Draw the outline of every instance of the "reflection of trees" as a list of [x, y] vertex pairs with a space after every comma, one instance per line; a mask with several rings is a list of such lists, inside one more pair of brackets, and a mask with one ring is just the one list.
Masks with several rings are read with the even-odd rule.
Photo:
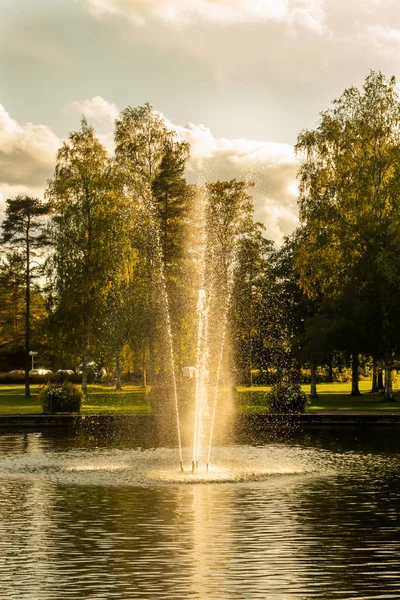
[[[54, 578], [54, 566], [48, 559], [52, 553], [54, 545], [51, 516], [53, 497], [51, 484], [43, 478], [33, 475], [19, 479], [2, 479], [1, 484], [0, 509], [0, 583], [1, 597], [17, 597], [16, 589], [18, 589], [18, 599], [31, 598], [33, 589], [38, 597], [45, 598], [44, 594], [48, 589], [48, 585]], [[6, 453], [8, 459], [27, 453], [43, 457], [43, 441], [40, 434], [5, 435], [6, 449], [1, 447], [2, 459]]]
[[[184, 558], [190, 548], [187, 522], [180, 515], [179, 489], [166, 488], [99, 487], [87, 488], [59, 486], [54, 516], [58, 542], [56, 563], [62, 565], [67, 554], [71, 572], [67, 577], [69, 589], [75, 585], [80, 592], [80, 598], [92, 598], [92, 594], [101, 590], [105, 598], [110, 594], [120, 594], [120, 598], [180, 597], [176, 583], [180, 579], [179, 566], [185, 567]], [[76, 569], [80, 569], [79, 583], [76, 579]]]
[[298, 499], [297, 509], [299, 524], [297, 534], [302, 540], [297, 549], [299, 563], [307, 566], [310, 596], [317, 595], [317, 590], [324, 590], [324, 599], [335, 598], [367, 598], [382, 597], [383, 587], [392, 578], [390, 592], [393, 598], [398, 596], [400, 591], [400, 583], [396, 574], [400, 544], [397, 525], [398, 513], [399, 482], [377, 474], [365, 472], [362, 477], [351, 471], [347, 474], [311, 481]]
[[[400, 583], [395, 564], [400, 548], [398, 533], [399, 476], [396, 472], [398, 457], [349, 453], [344, 440], [337, 442], [342, 450], [332, 459], [332, 453], [315, 451], [315, 459], [320, 467], [332, 465], [338, 473], [328, 473], [271, 476], [264, 481], [232, 484], [128, 486], [112, 485], [112, 473], [106, 475], [111, 485], [85, 485], [85, 472], [80, 475], [81, 485], [55, 484], [51, 479], [51, 462], [46, 449], [63, 451], [68, 440], [58, 441], [50, 435], [8, 435], [0, 444], [2, 459], [8, 461], [28, 453], [33, 467], [37, 458], [38, 470], [13, 479], [2, 477], [0, 503], [0, 588], [23, 600], [34, 597], [48, 600], [70, 598], [112, 598], [224, 600], [276, 599], [297, 597], [302, 599], [373, 598], [383, 594], [399, 597]], [[306, 449], [316, 444], [312, 434], [304, 434], [298, 449], [273, 446], [255, 451], [246, 447], [246, 464], [254, 463], [254, 470], [262, 466], [262, 456], [269, 464], [302, 461], [302, 450], [311, 461], [314, 452]], [[78, 448], [88, 450], [89, 439], [73, 439]], [[238, 461], [245, 449], [232, 449], [232, 461]], [[327, 448], [328, 440], [318, 435], [321, 448]], [[40, 471], [49, 464], [49, 475]], [[98, 481], [104, 483], [103, 473]]]

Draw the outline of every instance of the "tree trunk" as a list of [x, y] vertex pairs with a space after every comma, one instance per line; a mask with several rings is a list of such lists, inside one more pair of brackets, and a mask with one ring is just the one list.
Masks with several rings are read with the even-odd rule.
[[156, 325], [156, 321], [157, 317], [154, 305], [153, 284], [154, 286], [153, 279], [154, 260], [153, 258], [152, 249], [148, 249], [149, 265], [147, 274], [148, 280], [148, 306], [146, 307], [147, 315], [147, 339], [149, 352], [148, 355], [148, 370], [147, 374], [150, 385], [154, 385], [155, 367], [155, 340], [154, 340]]
[[146, 370], [147, 369], [143, 368], [142, 375], [142, 387], [145, 388], [147, 387], [147, 375]]
[[379, 368], [377, 374], [377, 381], [378, 391], [380, 392], [384, 390], [383, 373], [382, 368]]
[[83, 349], [82, 356], [83, 360], [82, 373], [82, 391], [86, 397], [87, 395], [88, 373], [88, 355], [89, 351], [88, 334], [88, 321], [85, 315], [83, 324], [84, 332]]
[[149, 331], [149, 365], [148, 374], [150, 382], [150, 386], [154, 384], [155, 370], [155, 351], [154, 338], [153, 331]]
[[379, 391], [378, 384], [378, 373], [377, 360], [374, 356], [373, 358], [372, 373], [372, 382], [371, 393], [376, 393]]
[[310, 397], [312, 398], [316, 398], [318, 397], [316, 381], [316, 365], [313, 363], [311, 363], [311, 367], [310, 370], [311, 374], [310, 379]]
[[29, 219], [26, 234], [26, 295], [25, 318], [25, 388], [25, 398], [30, 398], [30, 383], [29, 379], [30, 363], [30, 354], [29, 356], [30, 348], [30, 255], [29, 232]]
[[394, 401], [394, 398], [392, 388], [392, 346], [390, 334], [390, 326], [389, 313], [387, 309], [384, 309], [383, 314], [384, 315], [383, 322], [383, 335], [385, 351], [384, 356], [384, 370], [385, 374], [384, 383], [384, 401], [390, 402]]
[[329, 383], [333, 383], [333, 357], [331, 356], [329, 356], [328, 361], [328, 381]]
[[146, 357], [146, 346], [144, 343], [142, 346], [141, 360], [142, 364], [142, 387], [146, 389], [147, 384]]
[[253, 383], [252, 378], [252, 341], [251, 328], [249, 331], [249, 338], [248, 359], [248, 375], [249, 385], [251, 388]]
[[121, 380], [120, 361], [120, 349], [119, 347], [116, 351], [116, 381], [115, 390], [117, 391], [121, 391], [122, 389]]
[[163, 239], [163, 256], [164, 268], [166, 268], [167, 262], [167, 249], [168, 227], [168, 211], [169, 207], [168, 200], [169, 200], [168, 193], [166, 193], [165, 198], [164, 224]]
[[394, 402], [394, 398], [392, 386], [393, 386], [392, 375], [392, 369], [390, 365], [386, 364], [385, 363], [385, 368], [384, 391], [384, 401], [390, 402]]
[[359, 357], [357, 353], [352, 354], [352, 386], [351, 395], [354, 396], [358, 396], [362, 394], [360, 394], [359, 385]]

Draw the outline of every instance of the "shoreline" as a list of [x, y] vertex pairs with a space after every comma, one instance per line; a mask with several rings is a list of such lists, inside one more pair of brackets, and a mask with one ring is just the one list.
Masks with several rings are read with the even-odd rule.
[[[315, 427], [344, 426], [400, 426], [400, 414], [387, 412], [338, 412], [340, 411], [309, 414], [237, 414], [232, 420], [232, 425], [235, 430], [257, 430], [278, 427], [298, 427], [302, 428]], [[60, 414], [50, 415], [36, 414], [20, 415], [0, 415], [0, 433], [5, 430], [16, 429], [70, 429], [78, 430], [93, 429], [116, 429], [128, 427], [153, 430], [157, 428], [158, 416], [153, 414], [124, 414], [115, 415], [111, 414], [87, 415]]]

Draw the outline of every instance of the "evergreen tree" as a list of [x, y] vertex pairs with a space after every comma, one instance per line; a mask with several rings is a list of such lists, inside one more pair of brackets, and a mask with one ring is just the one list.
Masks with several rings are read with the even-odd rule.
[[30, 363], [31, 309], [31, 282], [34, 270], [33, 259], [39, 255], [48, 242], [45, 232], [45, 217], [48, 213], [48, 207], [38, 199], [27, 196], [20, 195], [13, 199], [9, 199], [6, 203], [6, 215], [2, 225], [3, 233], [1, 242], [18, 250], [24, 261], [25, 313], [25, 340], [24, 355], [25, 377], [25, 397], [29, 399], [30, 395], [29, 377]]

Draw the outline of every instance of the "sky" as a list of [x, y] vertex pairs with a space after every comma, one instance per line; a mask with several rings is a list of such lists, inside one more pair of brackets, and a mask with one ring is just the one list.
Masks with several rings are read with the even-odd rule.
[[113, 122], [119, 111], [129, 105], [136, 106], [148, 101], [192, 147], [188, 173], [190, 181], [247, 177], [256, 182], [253, 191], [256, 219], [264, 223], [266, 236], [278, 244], [297, 226], [297, 181], [298, 160], [293, 150], [300, 130], [317, 126], [320, 112], [329, 108], [330, 102], [351, 85], [360, 86], [371, 69], [400, 78], [400, 6], [397, 0], [0, 0], [0, 211], [6, 199], [23, 192], [41, 197], [54, 169], [56, 152], [70, 131], [78, 129], [81, 116], [85, 115], [111, 152]]

